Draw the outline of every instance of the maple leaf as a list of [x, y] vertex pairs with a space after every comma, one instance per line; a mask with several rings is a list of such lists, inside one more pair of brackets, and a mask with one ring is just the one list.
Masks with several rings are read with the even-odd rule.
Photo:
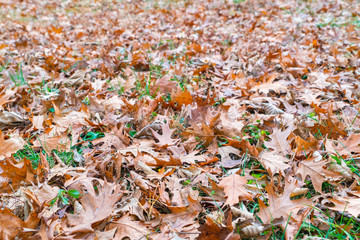
[[231, 205], [231, 206], [238, 203], [241, 201], [247, 200], [251, 201], [253, 200], [251, 194], [250, 195], [244, 187], [244, 185], [248, 183], [247, 182], [246, 177], [239, 176], [238, 174], [233, 174], [229, 176], [224, 178], [220, 181], [219, 186], [223, 188], [225, 193], [227, 197], [227, 199], [225, 203]]
[[[291, 200], [290, 197], [292, 193], [299, 185], [297, 180], [293, 179], [290, 181], [285, 181], [285, 185], [283, 193], [280, 197], [274, 192], [274, 183], [269, 184], [265, 188], [268, 194], [269, 202], [269, 206], [266, 206], [263, 201], [259, 200], [260, 211], [258, 215], [264, 223], [271, 223], [275, 219], [283, 217], [285, 220], [281, 226], [285, 233], [286, 239], [294, 239], [292, 238], [296, 233], [297, 229], [301, 226], [302, 220], [310, 209], [307, 207], [312, 205], [311, 201], [307, 200], [303, 198], [295, 200]], [[299, 211], [305, 209], [305, 211]]]

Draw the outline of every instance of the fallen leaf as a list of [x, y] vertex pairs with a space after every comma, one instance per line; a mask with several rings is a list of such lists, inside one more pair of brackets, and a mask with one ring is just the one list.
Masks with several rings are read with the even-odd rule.
[[291, 127], [288, 127], [285, 131], [281, 131], [281, 129], [274, 129], [272, 134], [268, 136], [271, 138], [271, 142], [266, 142], [267, 149], [268, 148], [272, 149], [284, 156], [291, 154], [291, 150], [290, 143], [288, 140], [288, 138], [290, 134], [293, 130]]
[[93, 233], [102, 223], [109, 220], [115, 207], [115, 203], [121, 199], [123, 194], [121, 189], [120, 189], [119, 185], [109, 183], [98, 179], [94, 180], [100, 185], [94, 185], [91, 178], [86, 178], [81, 181], [76, 181], [67, 186], [73, 189], [84, 189], [84, 191], [80, 191], [82, 194], [80, 201], [82, 208], [81, 212], [77, 214], [66, 214], [67, 218], [67, 226], [65, 230], [68, 234], [83, 236], [85, 234]]
[[[241, 163], [243, 159], [239, 158], [240, 154], [240, 150], [230, 146], [225, 146], [223, 147], [218, 148], [218, 151], [221, 156], [221, 165], [226, 168], [231, 168]], [[234, 159], [237, 158], [239, 159]]]
[[164, 124], [162, 126], [161, 124], [162, 133], [161, 135], [152, 129], [150, 128], [151, 131], [154, 136], [158, 141], [155, 145], [159, 147], [163, 147], [165, 148], [174, 145], [178, 140], [171, 138], [172, 135], [175, 130], [171, 130], [168, 125]]
[[326, 167], [328, 163], [329, 162], [325, 160], [317, 161], [316, 162], [314, 158], [311, 158], [303, 160], [299, 163], [299, 167], [297, 170], [296, 174], [300, 174], [302, 178], [303, 182], [305, 180], [306, 176], [310, 177], [315, 190], [320, 193], [322, 193], [322, 184], [325, 182], [333, 183], [339, 180], [342, 176], [341, 174], [333, 171], [328, 170]]
[[4, 133], [0, 130], [0, 160], [11, 157], [11, 155], [21, 149], [22, 149], [25, 144], [25, 142], [21, 137], [14, 135], [9, 138], [10, 139], [5, 139], [5, 137]]
[[252, 196], [248, 192], [244, 186], [247, 182], [246, 177], [243, 177], [236, 174], [233, 174], [229, 176], [224, 178], [220, 181], [219, 186], [223, 188], [225, 193], [227, 197], [227, 199], [225, 203], [230, 205], [231, 206], [236, 204], [240, 201], [244, 201], [246, 200], [253, 201]]
[[285, 239], [293, 239], [302, 222], [302, 221], [306, 214], [310, 209], [312, 205], [311, 201], [303, 198], [295, 200], [291, 200], [290, 197], [292, 193], [299, 185], [297, 180], [293, 179], [290, 181], [286, 181], [284, 191], [282, 195], [278, 196], [275, 192], [273, 183], [265, 187], [268, 194], [269, 202], [269, 206], [267, 206], [260, 200], [260, 211], [258, 215], [264, 223], [268, 223], [269, 224], [275, 219], [283, 217], [284, 221], [281, 226], [285, 233]]
[[151, 233], [143, 224], [137, 221], [133, 221], [129, 215], [130, 214], [127, 214], [115, 221], [114, 221], [110, 224], [108, 228], [115, 228], [116, 230], [115, 236], [111, 239], [121, 240], [126, 238], [132, 240], [137, 240], [143, 238], [147, 239], [148, 234], [150, 238], [151, 237], [150, 233]]
[[267, 151], [263, 153], [259, 159], [260, 162], [265, 168], [269, 173], [272, 177], [275, 173], [280, 173], [284, 174], [284, 170], [288, 169], [290, 166], [288, 163], [290, 160], [275, 151], [271, 152]]

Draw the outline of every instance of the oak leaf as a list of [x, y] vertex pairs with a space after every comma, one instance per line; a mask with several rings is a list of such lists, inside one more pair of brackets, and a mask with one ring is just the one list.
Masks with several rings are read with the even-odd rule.
[[227, 197], [225, 204], [233, 205], [239, 203], [239, 201], [243, 201], [246, 200], [253, 201], [252, 197], [244, 187], [244, 185], [248, 183], [247, 182], [246, 177], [239, 176], [238, 174], [233, 174], [229, 176], [224, 178], [220, 181], [219, 186], [223, 188], [225, 193]]
[[[221, 156], [221, 165], [225, 168], [231, 168], [241, 163], [242, 161], [242, 159], [241, 158], [235, 159], [232, 157], [235, 156], [240, 156], [241, 151], [231, 146], [224, 146], [219, 148], [218, 147], [218, 152]], [[230, 155], [231, 153], [233, 156]]]
[[12, 213], [11, 213], [9, 209], [5, 208], [0, 210], [0, 238], [3, 239], [15, 239], [20, 232], [22, 227], [24, 227], [24, 222], [18, 217]]
[[147, 236], [150, 232], [145, 226], [144, 224], [138, 221], [133, 221], [129, 215], [130, 214], [127, 214], [122, 217], [116, 221], [114, 221], [109, 225], [109, 229], [111, 229], [115, 227], [117, 229], [115, 235], [112, 239], [117, 240], [128, 239], [132, 240], [136, 240], [144, 238], [144, 239], [148, 239]]
[[158, 141], [159, 142], [154, 144], [154, 145], [160, 147], [166, 148], [167, 147], [175, 144], [178, 140], [171, 138], [172, 134], [175, 130], [171, 130], [168, 125], [164, 124], [161, 125], [162, 133], [163, 134], [160, 134], [152, 129], [150, 128], [153, 135]]
[[169, 226], [172, 231], [183, 232], [186, 237], [187, 233], [193, 233], [188, 235], [192, 238], [196, 238], [199, 232], [197, 230], [200, 226], [198, 222], [194, 220], [197, 216], [202, 210], [202, 207], [198, 201], [193, 199], [189, 195], [187, 199], [190, 205], [183, 207], [176, 207], [168, 206], [172, 213], [173, 214], [163, 215], [163, 221]]
[[25, 141], [20, 137], [15, 135], [10, 137], [9, 139], [5, 139], [5, 137], [4, 133], [0, 130], [0, 160], [2, 160], [7, 157], [7, 158], [11, 157], [12, 154], [21, 149], [22, 149], [25, 144]]
[[294, 149], [294, 152], [299, 156], [303, 155], [307, 156], [309, 153], [319, 149], [319, 145], [320, 141], [316, 139], [310, 133], [310, 137], [309, 141], [307, 141], [298, 136], [295, 137], [296, 149]]
[[286, 239], [294, 239], [293, 237], [296, 233], [300, 226], [304, 217], [310, 209], [308, 206], [312, 204], [311, 201], [307, 200], [303, 198], [295, 200], [291, 200], [290, 197], [292, 193], [299, 185], [298, 181], [292, 178], [291, 181], [286, 181], [284, 190], [282, 195], [278, 196], [274, 190], [274, 184], [273, 182], [265, 188], [268, 194], [269, 206], [266, 206], [260, 199], [259, 201], [260, 211], [258, 215], [265, 224], [271, 223], [275, 219], [283, 217], [284, 221], [281, 226], [285, 233]]
[[123, 194], [120, 186], [116, 184], [112, 184], [102, 180], [93, 179], [99, 183], [98, 185], [94, 185], [92, 178], [85, 178], [77, 181], [72, 182], [71, 188], [76, 189], [84, 189], [80, 202], [82, 206], [82, 210], [77, 214], [66, 214], [67, 218], [68, 227], [65, 229], [68, 234], [79, 234], [80, 237], [84, 234], [93, 233], [101, 224], [111, 218], [115, 207], [115, 203], [121, 199]]
[[266, 143], [267, 148], [273, 149], [277, 152], [284, 156], [285, 156], [291, 153], [291, 149], [290, 142], [287, 140], [290, 134], [293, 130], [293, 128], [289, 127], [286, 130], [282, 131], [278, 128], [274, 129], [272, 134], [268, 136], [271, 138], [271, 141]]
[[170, 103], [174, 105], [175, 108], [180, 109], [184, 105], [188, 105], [192, 104], [193, 100], [193, 98], [190, 92], [186, 89], [183, 92], [179, 87], [175, 92], [174, 89], [172, 93], [171, 94], [171, 99]]
[[345, 140], [342, 138], [338, 139], [338, 145], [334, 148], [338, 154], [339, 154], [342, 156], [351, 156], [351, 153], [360, 153], [360, 145], [359, 147], [360, 141], [360, 134], [352, 134]]
[[272, 176], [276, 173], [284, 173], [284, 170], [290, 167], [290, 165], [288, 163], [290, 160], [275, 151], [270, 152], [268, 151], [265, 152], [264, 151], [259, 159], [260, 163], [262, 164], [271, 176]]
[[219, 225], [214, 222], [210, 217], [207, 217], [207, 220], [205, 224], [200, 226], [199, 230], [200, 230], [201, 234], [199, 235], [199, 239], [206, 240], [221, 240], [225, 239], [230, 240], [239, 240], [241, 239], [239, 235], [238, 234], [234, 234], [232, 223], [231, 224], [232, 219], [232, 215], [230, 213], [226, 220], [226, 225], [224, 226], [223, 224]]
[[317, 192], [322, 193], [322, 184], [325, 182], [334, 181], [339, 180], [342, 176], [341, 174], [336, 172], [332, 171], [326, 169], [326, 166], [329, 162], [325, 160], [317, 161], [316, 162], [314, 158], [310, 158], [304, 160], [299, 163], [299, 167], [296, 173], [301, 175], [303, 182], [308, 175], [311, 178], [314, 188]]
[[282, 92], [286, 92], [288, 91], [287, 84], [288, 84], [287, 82], [282, 80], [278, 81], [275, 82], [273, 78], [271, 78], [266, 82], [255, 86], [250, 90], [254, 91], [258, 91], [260, 94], [262, 93], [266, 95], [271, 91], [273, 91], [279, 94]]
[[41, 179], [43, 175], [41, 165], [35, 170], [32, 168], [30, 160], [25, 158], [22, 162], [17, 163], [12, 160], [14, 159], [8, 158], [0, 162], [0, 192], [12, 192], [17, 190], [20, 186], [29, 185], [35, 183]]
[[48, 134], [42, 134], [44, 135], [38, 137], [33, 143], [33, 147], [42, 147], [47, 154], [47, 155], [51, 155], [52, 150], [57, 149], [55, 150], [62, 151], [70, 151], [71, 145], [71, 140], [67, 137], [65, 133], [64, 134], [56, 136], [51, 136]]
[[360, 198], [358, 197], [346, 197], [336, 196], [332, 199], [330, 199], [328, 200], [336, 206], [331, 206], [328, 208], [336, 211], [347, 212], [356, 218], [360, 215], [360, 207], [359, 209], [360, 202]]
[[123, 149], [125, 146], [121, 139], [117, 136], [115, 134], [109, 133], [105, 133], [105, 135], [103, 138], [99, 138], [92, 141], [93, 145], [99, 145], [99, 148], [102, 150], [111, 150], [113, 146], [114, 147], [117, 149]]

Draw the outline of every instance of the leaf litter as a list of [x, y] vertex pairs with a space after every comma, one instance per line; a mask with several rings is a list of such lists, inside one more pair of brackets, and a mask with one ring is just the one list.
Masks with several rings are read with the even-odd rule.
[[359, 1], [284, 1], [280, 0], [182, 1], [114, 1], [106, 0], [92, 1], [16, 0], [0, 2], [1, 27], [0, 62], [0, 167], [1, 239], [288, 239], [358, 239], [360, 232], [359, 208], [360, 192], [359, 45]]

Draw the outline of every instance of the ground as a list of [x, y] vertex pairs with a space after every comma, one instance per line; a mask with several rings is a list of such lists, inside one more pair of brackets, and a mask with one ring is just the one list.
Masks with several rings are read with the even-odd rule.
[[1, 0], [0, 5], [0, 227], [1, 239], [209, 239], [357, 239], [360, 232], [360, 171], [359, 67], [360, 47], [360, 2], [335, 0], [284, 1], [278, 0], [216, 0], [212, 1], [170, 0], [125, 1], [119, 0]]

